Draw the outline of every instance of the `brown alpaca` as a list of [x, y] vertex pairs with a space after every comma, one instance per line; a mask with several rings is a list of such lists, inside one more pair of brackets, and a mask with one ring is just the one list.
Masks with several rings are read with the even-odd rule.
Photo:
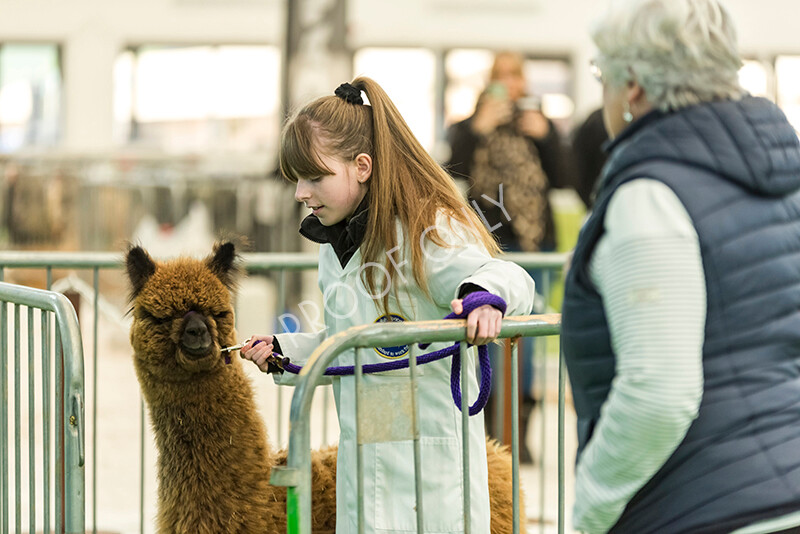
[[[264, 426], [255, 406], [251, 385], [236, 357], [227, 364], [220, 348], [236, 344], [231, 294], [240, 271], [233, 243], [215, 244], [214, 253], [204, 260], [183, 258], [157, 264], [141, 247], [133, 247], [127, 252], [126, 265], [131, 287], [133, 322], [131, 334], [136, 372], [147, 404], [158, 450], [158, 533], [165, 534], [275, 533], [286, 531], [286, 489], [268, 484], [272, 466], [286, 464], [286, 451], [272, 451]], [[312, 452], [312, 525], [314, 533], [335, 533], [336, 447]], [[512, 532], [512, 494], [510, 453], [491, 441], [487, 446], [493, 534]], [[520, 523], [524, 530], [524, 512]]]

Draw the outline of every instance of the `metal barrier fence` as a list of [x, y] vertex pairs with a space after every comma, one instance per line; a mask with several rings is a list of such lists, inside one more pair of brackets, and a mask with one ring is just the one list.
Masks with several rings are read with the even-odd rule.
[[[362, 389], [361, 351], [366, 348], [447, 341], [464, 341], [466, 320], [409, 322], [398, 324], [375, 324], [352, 327], [326, 339], [314, 352], [300, 373], [291, 405], [290, 433], [287, 466], [273, 469], [271, 483], [287, 487], [288, 532], [292, 534], [311, 534], [311, 469], [309, 413], [315, 390], [320, 383], [327, 367], [345, 350], [355, 349], [356, 414], [358, 414]], [[424, 507], [422, 490], [420, 448], [419, 407], [416, 398], [417, 358], [409, 358], [411, 418], [413, 427], [417, 531], [423, 532]], [[560, 314], [506, 318], [504, 322], [499, 338], [507, 338], [554, 335], [560, 333]], [[468, 442], [469, 409], [468, 372], [461, 373], [462, 455], [464, 533], [470, 533], [470, 472]], [[513, 534], [519, 534], [519, 457], [517, 428], [515, 424], [512, 443], [513, 511], [514, 517]], [[364, 522], [361, 425], [356, 425], [359, 531], [363, 532]], [[512, 418], [516, 421], [518, 409], [518, 345], [513, 344], [511, 360], [512, 378]], [[559, 442], [563, 444], [563, 416], [564, 398], [559, 396]], [[466, 343], [460, 345], [462, 361], [466, 363]], [[563, 391], [563, 369], [560, 365], [559, 390]], [[559, 468], [559, 487], [563, 488], [563, 469]], [[561, 517], [563, 508], [563, 497], [559, 502]], [[563, 523], [560, 516], [559, 525], [562, 533]], [[563, 455], [559, 460], [563, 464]]]
[[[80, 295], [81, 305], [91, 309], [92, 323], [82, 325], [87, 338], [91, 340], [91, 350], [87, 352], [87, 375], [91, 375], [91, 382], [87, 384], [89, 419], [87, 435], [91, 435], [89, 481], [91, 490], [87, 510], [87, 524], [91, 524], [92, 532], [98, 533], [98, 512], [97, 495], [105, 489], [98, 486], [98, 451], [103, 451], [103, 444], [98, 442], [98, 406], [104, 401], [98, 394], [98, 345], [101, 332], [98, 320], [101, 315], [117, 314], [120, 321], [125, 311], [109, 304], [101, 294], [101, 271], [119, 271], [123, 266], [123, 254], [98, 252], [33, 252], [3, 251], [0, 255], [0, 279], [13, 278], [15, 273], [34, 271], [44, 279], [43, 286], [49, 289], [55, 285], [63, 290], [66, 286]], [[254, 253], [243, 255], [245, 269], [252, 275], [269, 276], [276, 281], [277, 291], [272, 302], [265, 306], [264, 313], [278, 315], [296, 304], [294, 291], [289, 291], [287, 281], [292, 273], [317, 269], [318, 256], [313, 253]], [[543, 270], [542, 287], [536, 289], [543, 295], [545, 305], [551, 300], [552, 288], [566, 258], [566, 254], [544, 253], [512, 253], [503, 257], [526, 268]], [[143, 401], [139, 400], [139, 488], [138, 531], [142, 534], [150, 531], [145, 516], [147, 467], [145, 460], [147, 420]], [[281, 430], [285, 425], [284, 394], [291, 394], [284, 388], [277, 388], [277, 443], [285, 442]], [[544, 346], [537, 353], [538, 363], [536, 379], [542, 396], [547, 386], [547, 372], [539, 372], [546, 360]], [[544, 532], [545, 477], [542, 470], [539, 481], [540, 503], [540, 529]], [[545, 407], [542, 401], [539, 411], [541, 431], [539, 455], [543, 459], [545, 448]], [[64, 272], [71, 273], [78, 272], [89, 280], [76, 289], [72, 274], [64, 279], [53, 281], [54, 274], [62, 276]], [[501, 384], [500, 390], [493, 393], [500, 396], [507, 395]], [[512, 415], [512, 433], [517, 420], [515, 411]], [[559, 512], [559, 524], [563, 526], [563, 513]], [[323, 420], [323, 434], [327, 433], [326, 420]], [[515, 388], [511, 395], [516, 403], [517, 396]], [[559, 395], [563, 400], [563, 387], [559, 387]], [[126, 461], [133, 464], [137, 459], [131, 458]], [[517, 365], [513, 364], [512, 372], [516, 373]], [[514, 378], [511, 387], [518, 387]], [[503, 408], [497, 404], [501, 416]], [[113, 279], [122, 280], [121, 274]], [[241, 318], [237, 308], [237, 321]], [[512, 443], [518, 443], [515, 436]]]
[[[29, 533], [37, 532], [37, 525], [49, 534], [53, 518], [56, 533], [81, 534], [85, 533], [84, 422], [84, 385], [82, 340], [76, 314], [68, 299], [62, 294], [0, 282], [0, 396], [2, 403], [0, 414], [1, 495], [0, 500], [0, 527], [5, 534], [13, 522], [14, 532], [21, 533], [26, 517]], [[13, 360], [10, 360], [8, 332], [10, 325], [14, 333]], [[27, 439], [27, 474], [23, 468], [23, 443]], [[22, 508], [25, 485], [29, 494], [27, 514]], [[40, 449], [37, 450], [37, 414], [41, 420]], [[41, 454], [43, 468], [39, 474], [36, 470], [37, 454]], [[23, 407], [28, 404], [27, 428], [23, 427]], [[36, 375], [41, 379], [41, 397], [36, 396]], [[10, 446], [13, 435], [14, 468], [10, 467]], [[13, 405], [14, 433], [10, 433], [10, 409]], [[13, 363], [13, 388], [9, 382], [8, 368]], [[13, 304], [13, 320], [9, 323], [8, 304]], [[37, 350], [35, 332], [38, 328], [40, 343]], [[37, 495], [41, 495], [41, 506], [37, 508]], [[27, 382], [27, 397], [22, 394]], [[51, 474], [51, 461], [56, 466]], [[23, 352], [27, 352], [27, 363], [23, 357]], [[40, 315], [36, 323], [36, 309]], [[23, 369], [28, 379], [23, 380]], [[8, 395], [13, 390], [13, 399]]]

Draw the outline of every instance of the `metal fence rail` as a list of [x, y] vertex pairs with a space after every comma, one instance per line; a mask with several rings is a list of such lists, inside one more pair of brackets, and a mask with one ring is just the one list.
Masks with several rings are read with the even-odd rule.
[[[58, 252], [0, 251], [0, 268], [79, 269], [103, 269], [123, 267], [123, 254], [111, 252]], [[318, 265], [318, 255], [314, 253], [246, 253], [242, 255], [247, 272], [260, 272], [276, 270], [299, 270], [316, 269]], [[525, 268], [539, 268], [560, 271], [569, 255], [564, 253], [506, 253], [502, 258], [516, 263]]]
[[[345, 350], [355, 349], [356, 385], [357, 390], [355, 408], [357, 415], [359, 410], [361, 364], [360, 351], [366, 348], [421, 343], [464, 340], [466, 320], [448, 320], [365, 325], [353, 327], [328, 338], [315, 350], [300, 373], [291, 405], [288, 458], [286, 467], [273, 469], [272, 484], [288, 487], [287, 507], [289, 532], [295, 534], [311, 534], [311, 465], [309, 416], [315, 390], [322, 380], [326, 368]], [[560, 332], [560, 314], [506, 318], [503, 322], [500, 338], [556, 335]], [[470, 532], [469, 495], [468, 412], [468, 372], [461, 375], [462, 400], [462, 433], [464, 440], [462, 445], [464, 501], [463, 506], [465, 533]], [[421, 531], [423, 511], [419, 451], [419, 416], [413, 416], [415, 478], [418, 531]], [[519, 534], [519, 457], [517, 435], [512, 439], [514, 519], [514, 534]], [[515, 344], [512, 350], [512, 418], [516, 420], [518, 404], [517, 348]], [[358, 475], [359, 527], [363, 528], [363, 485], [360, 460], [362, 445], [356, 425], [356, 441], [358, 449]], [[409, 358], [410, 370], [412, 415], [419, 412], [415, 398], [416, 382], [416, 358]], [[559, 420], [563, 421], [564, 398], [559, 396]], [[465, 357], [466, 343], [461, 343], [462, 362], [468, 362]], [[563, 498], [559, 498], [559, 517], [562, 517]], [[563, 449], [563, 432], [559, 432], [560, 449]], [[563, 530], [563, 521], [559, 521], [559, 528]], [[563, 480], [559, 480], [559, 488], [563, 487]]]
[[[57, 533], [80, 534], [85, 533], [84, 426], [84, 385], [82, 341], [76, 314], [68, 299], [62, 294], [0, 282], [0, 397], [2, 401], [0, 412], [0, 444], [1, 468], [0, 528], [4, 534], [11, 528], [19, 534], [26, 523], [28, 532], [51, 532], [51, 518]], [[41, 433], [37, 436], [36, 420], [38, 403], [41, 407]], [[26, 485], [29, 497], [27, 515], [21, 507]], [[23, 441], [28, 443], [27, 457], [28, 469], [23, 469]], [[22, 423], [22, 410], [26, 403], [28, 409], [27, 430]], [[37, 454], [41, 454], [43, 468], [40, 474], [36, 472]], [[9, 326], [14, 332], [13, 351], [9, 351]], [[36, 507], [37, 489], [43, 496], [41, 510]], [[36, 396], [36, 376], [41, 378], [40, 398]], [[11, 443], [15, 454], [13, 472], [10, 465]], [[13, 319], [9, 321], [8, 304], [13, 305]], [[13, 406], [13, 434], [11, 430], [10, 406]], [[9, 366], [14, 372], [13, 385], [9, 379]], [[39, 331], [40, 346], [36, 345], [35, 329]], [[22, 380], [24, 370], [28, 381]]]

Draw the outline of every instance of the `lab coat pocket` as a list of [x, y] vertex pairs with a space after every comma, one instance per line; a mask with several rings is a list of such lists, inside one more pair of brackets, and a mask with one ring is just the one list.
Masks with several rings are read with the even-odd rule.
[[[463, 514], [461, 450], [459, 440], [452, 438], [422, 437], [420, 443], [423, 515], [425, 532], [440, 533], [463, 532]], [[375, 476], [376, 501], [375, 506], [375, 525], [378, 530], [417, 532], [413, 441], [376, 443], [375, 458], [376, 463]]]

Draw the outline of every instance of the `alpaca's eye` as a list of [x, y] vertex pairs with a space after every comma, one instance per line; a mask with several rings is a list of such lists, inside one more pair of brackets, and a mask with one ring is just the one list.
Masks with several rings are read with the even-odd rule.
[[218, 321], [224, 320], [228, 318], [230, 316], [230, 312], [226, 311], [222, 311], [215, 314], [214, 315], [215, 320]]
[[156, 324], [164, 324], [170, 321], [170, 317], [158, 317], [143, 308], [139, 308], [139, 314], [141, 318], [147, 320]]

